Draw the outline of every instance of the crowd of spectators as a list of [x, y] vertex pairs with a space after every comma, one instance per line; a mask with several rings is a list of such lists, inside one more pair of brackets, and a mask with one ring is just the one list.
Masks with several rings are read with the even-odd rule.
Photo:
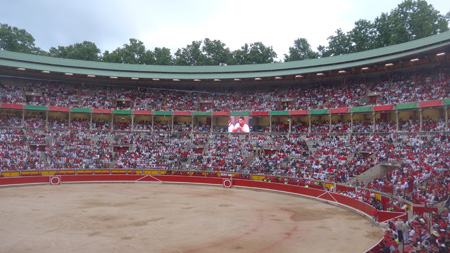
[[24, 81], [4, 79], [0, 81], [0, 101], [4, 103], [26, 103], [32, 105], [45, 105], [80, 108], [136, 110], [142, 110], [203, 111], [237, 111], [248, 110], [259, 111], [298, 110], [347, 107], [374, 105], [397, 104], [440, 99], [448, 97], [450, 93], [450, 77], [444, 74], [440, 76], [432, 73], [423, 72], [414, 74], [394, 74], [384, 77], [384, 81], [371, 82], [355, 79], [349, 80], [345, 83], [323, 83], [300, 86], [289, 86], [282, 89], [278, 88], [259, 88], [254, 90], [218, 89], [213, 91], [203, 90], [198, 90], [194, 87], [188, 87], [184, 90], [176, 89], [146, 88], [142, 87], [128, 88], [100, 85], [93, 85], [83, 84], [77, 85], [61, 82]]
[[[94, 117], [90, 119], [74, 117], [69, 122], [68, 117], [45, 116], [42, 112], [28, 113], [3, 111], [0, 115], [0, 171], [18, 170], [124, 168], [139, 169], [152, 168], [168, 170], [187, 170], [201, 172], [219, 172], [248, 173], [341, 183], [346, 183], [378, 164], [385, 162], [396, 165], [386, 175], [381, 175], [367, 183], [356, 183], [358, 190], [337, 192], [370, 204], [382, 210], [389, 210], [390, 206], [383, 206], [368, 189], [379, 191], [389, 191], [400, 199], [417, 204], [433, 205], [450, 198], [450, 137], [445, 134], [434, 134], [446, 130], [449, 123], [441, 115], [439, 119], [424, 116], [421, 123], [419, 116], [411, 116], [398, 122], [384, 118], [356, 120], [334, 120], [330, 125], [330, 120], [322, 118], [311, 122], [311, 126], [303, 120], [292, 120], [290, 135], [288, 122], [272, 121], [270, 132], [268, 126], [262, 126], [258, 134], [228, 134], [226, 126], [214, 126], [212, 134], [210, 124], [199, 122], [194, 123], [177, 120], [161, 121], [135, 120], [132, 127], [131, 121], [112, 121], [106, 117]], [[409, 76], [393, 73], [385, 81], [365, 83], [360, 80], [350, 80], [346, 83], [322, 83], [313, 86], [271, 87], [266, 89], [246, 90], [229, 89], [209, 91], [162, 89], [137, 87], [133, 88], [81, 84], [75, 85], [58, 82], [48, 82], [0, 80], [0, 103], [42, 105], [80, 108], [161, 111], [260, 111], [297, 110], [408, 103], [441, 99], [450, 97], [450, 76], [444, 75], [440, 76], [421, 73]], [[449, 213], [447, 208], [443, 213], [434, 213], [431, 218], [432, 230], [427, 230], [424, 217], [417, 216], [408, 221], [391, 222], [382, 242], [384, 248], [394, 251], [399, 249], [398, 238], [409, 244], [409, 250], [424, 250], [431, 251], [449, 247], [450, 236]], [[405, 210], [405, 204], [396, 200], [391, 204]]]
[[78, 130], [90, 130], [90, 120], [88, 119], [86, 119], [74, 117], [75, 118], [72, 118], [70, 122], [70, 126], [69, 129]]
[[367, 185], [368, 188], [380, 190], [385, 186], [393, 188], [393, 193], [415, 203], [431, 205], [444, 200], [449, 196], [450, 184], [449, 172], [450, 164], [450, 146], [448, 136], [441, 135], [429, 136], [405, 135], [403, 136], [392, 136], [397, 145], [392, 145], [383, 151], [389, 162], [397, 162], [402, 166], [393, 170], [385, 176], [377, 179]]
[[[401, 164], [399, 168], [369, 183], [367, 187], [379, 190], [389, 186], [396, 195], [419, 204], [433, 204], [446, 198], [448, 194], [449, 141], [445, 135], [428, 136], [416, 135], [420, 131], [428, 133], [445, 131], [447, 123], [442, 115], [438, 120], [425, 115], [422, 121], [415, 115], [397, 122], [383, 118], [358, 120], [336, 120], [331, 123], [328, 118], [320, 117], [309, 124], [306, 120], [293, 119], [289, 136], [289, 122], [274, 120], [269, 126], [253, 126], [258, 134], [242, 135], [228, 135], [226, 126], [214, 126], [212, 134], [210, 123], [175, 120], [162, 121], [136, 120], [132, 126], [131, 121], [113, 121], [107, 116], [96, 116], [91, 119], [74, 117], [69, 122], [68, 117], [48, 116], [41, 112], [15, 112], [3, 111], [0, 115], [3, 153], [18, 158], [14, 159], [1, 158], [2, 170], [36, 168], [90, 168], [101, 167], [134, 168], [159, 167], [174, 169], [186, 168], [205, 171], [228, 171], [299, 177], [314, 180], [325, 180], [342, 183], [350, 180], [383, 161]], [[393, 73], [386, 81], [365, 83], [360, 80], [350, 80], [346, 83], [321, 83], [317, 85], [291, 86], [282, 88], [274, 87], [253, 90], [219, 89], [212, 91], [180, 90], [136, 87], [132, 88], [84, 84], [76, 85], [57, 82], [14, 81], [7, 79], [0, 81], [0, 102], [5, 103], [89, 108], [98, 109], [193, 111], [228, 111], [251, 110], [255, 111], [296, 110], [403, 103], [446, 98], [450, 92], [450, 77], [420, 74], [405, 76]], [[11, 127], [30, 129], [42, 129], [47, 137], [11, 129]], [[45, 147], [45, 160], [38, 149], [32, 149], [28, 144], [39, 140]], [[114, 144], [123, 147], [114, 152]], [[8, 150], [13, 146], [17, 146], [16, 150]], [[377, 133], [390, 133], [383, 136]]]
[[67, 118], [61, 117], [55, 117], [49, 116], [48, 119], [48, 128], [51, 129], [68, 129], [69, 127], [69, 123]]
[[442, 212], [433, 211], [430, 218], [426, 217], [417, 212], [411, 219], [400, 219], [392, 221], [389, 221], [385, 233], [381, 242], [381, 252], [450, 252], [450, 237], [449, 212], [446, 207]]
[[47, 134], [51, 137], [45, 150], [46, 160], [48, 168], [57, 169], [78, 169], [109, 168], [112, 156], [111, 149], [111, 145], [107, 138], [107, 135], [101, 132], [66, 131], [55, 131]]
[[7, 126], [11, 128], [12, 127], [21, 127], [22, 125], [22, 117], [17, 115], [5, 114], [0, 114], [0, 126]]
[[33, 116], [25, 117], [25, 124], [24, 124], [26, 128], [31, 128], [35, 129], [39, 128], [43, 129], [46, 128], [46, 119], [41, 115], [35, 115], [37, 116]]

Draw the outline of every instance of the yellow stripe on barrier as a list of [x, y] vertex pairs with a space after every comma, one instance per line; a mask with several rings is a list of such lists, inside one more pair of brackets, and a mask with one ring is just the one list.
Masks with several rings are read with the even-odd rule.
[[41, 171], [41, 174], [44, 175], [54, 175], [58, 172], [56, 171]]
[[145, 169], [144, 174], [149, 175], [156, 175], [160, 172], [157, 171], [151, 170], [146, 170]]
[[21, 175], [35, 175], [40, 174], [38, 172], [34, 171], [23, 171]]
[[20, 173], [18, 172], [2, 172], [2, 175], [5, 177], [15, 177], [20, 176]]
[[75, 174], [75, 171], [73, 170], [60, 170], [59, 173], [62, 174]]
[[111, 170], [111, 174], [126, 174], [126, 170]]
[[266, 177], [264, 176], [256, 175], [252, 175], [252, 179], [255, 180], [262, 180]]
[[79, 170], [78, 173], [91, 174], [94, 172], [91, 170]]

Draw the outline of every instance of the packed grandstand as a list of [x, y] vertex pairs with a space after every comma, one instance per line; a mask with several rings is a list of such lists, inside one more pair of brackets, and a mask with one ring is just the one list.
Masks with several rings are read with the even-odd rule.
[[[152, 169], [196, 175], [228, 173], [244, 178], [250, 175], [261, 175], [260, 180], [299, 185], [318, 184], [346, 185], [357, 187], [339, 193], [370, 204], [384, 210], [406, 211], [411, 204], [439, 207], [449, 198], [450, 134], [450, 74], [449, 57], [450, 33], [447, 32], [418, 42], [337, 58], [337, 64], [326, 59], [293, 65], [277, 64], [249, 67], [246, 73], [221, 67], [186, 70], [177, 69], [145, 71], [136, 66], [135, 73], [132, 66], [121, 67], [78, 62], [7, 52], [0, 52], [0, 168], [3, 176], [10, 171], [125, 169], [135, 170]], [[438, 230], [438, 236], [450, 237], [448, 210], [440, 209], [429, 217], [427, 225], [420, 213], [410, 215], [411, 236], [405, 239], [413, 251], [417, 239]], [[247, 133], [228, 132], [230, 121], [239, 116], [244, 116], [251, 130]], [[374, 192], [385, 193], [392, 197], [390, 203], [382, 203], [374, 197]], [[395, 245], [394, 235], [386, 234], [386, 244]], [[108, 75], [102, 76], [102, 68], [108, 69]], [[194, 75], [188, 81], [186, 75]], [[135, 77], [139, 71], [142, 77]]]

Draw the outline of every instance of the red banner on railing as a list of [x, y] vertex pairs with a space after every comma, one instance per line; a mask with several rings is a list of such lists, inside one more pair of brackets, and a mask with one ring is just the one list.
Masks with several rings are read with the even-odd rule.
[[65, 107], [59, 107], [51, 106], [49, 107], [50, 111], [63, 112], [68, 112], [69, 110], [69, 108]]
[[137, 115], [152, 115], [152, 111], [134, 111], [134, 114]]
[[348, 113], [348, 108], [337, 108], [335, 109], [331, 109], [331, 113], [333, 114], [342, 113]]
[[269, 112], [252, 112], [252, 116], [268, 116], [269, 114]]
[[93, 109], [93, 113], [99, 113], [110, 114], [112, 113], [111, 109]]
[[386, 111], [393, 110], [393, 105], [383, 105], [379, 106], [374, 106], [374, 111]]
[[306, 115], [308, 114], [308, 111], [306, 110], [300, 110], [298, 111], [292, 111], [290, 112], [291, 116], [295, 116]]
[[23, 105], [21, 104], [7, 104], [3, 103], [2, 106], [2, 108], [15, 109], [23, 109]]
[[191, 116], [191, 112], [187, 111], [176, 111], [172, 113], [174, 114], [172, 115], [179, 116]]
[[442, 100], [436, 100], [432, 101], [426, 101], [420, 102], [420, 106], [421, 108], [426, 107], [432, 107], [441, 106], [442, 104]]
[[227, 111], [223, 111], [225, 112], [213, 112], [213, 116], [229, 116], [229, 112]]

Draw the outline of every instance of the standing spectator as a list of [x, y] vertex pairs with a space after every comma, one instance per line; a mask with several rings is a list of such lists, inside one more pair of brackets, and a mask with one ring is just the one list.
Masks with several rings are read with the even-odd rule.
[[372, 226], [373, 228], [374, 224], [377, 220], [377, 218], [379, 214], [379, 212], [377, 208], [374, 208], [372, 218]]

